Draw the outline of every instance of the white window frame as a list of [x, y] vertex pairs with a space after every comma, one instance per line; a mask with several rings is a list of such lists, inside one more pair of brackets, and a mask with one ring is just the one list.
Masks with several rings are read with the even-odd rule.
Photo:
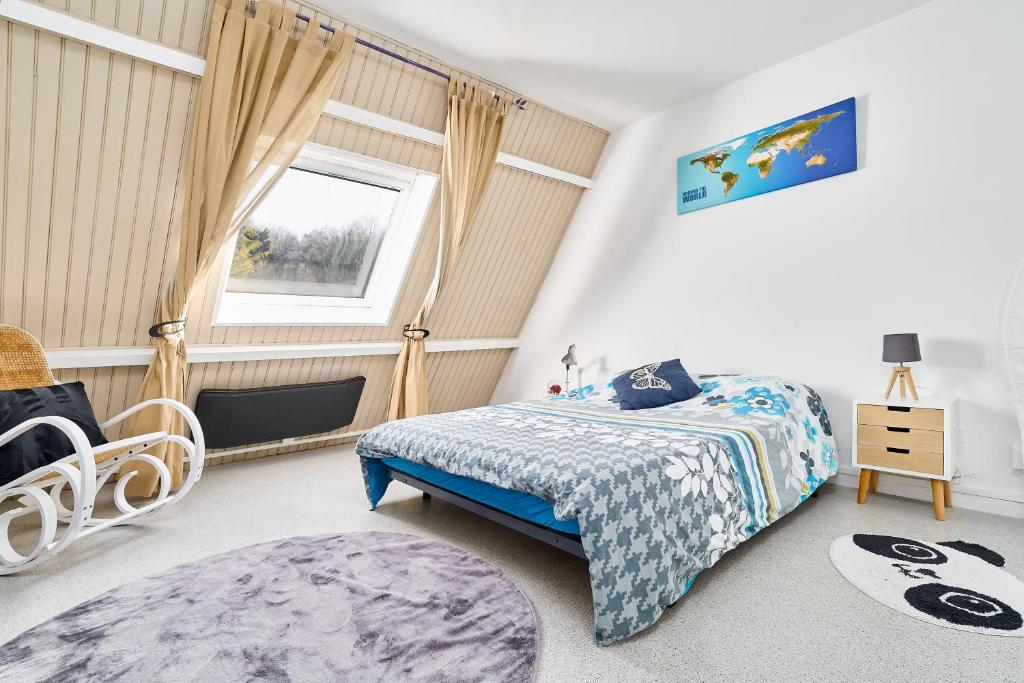
[[[363, 297], [359, 298], [286, 294], [258, 294], [226, 291], [233, 258], [234, 243], [225, 246], [227, 253], [218, 291], [213, 325], [220, 326], [380, 326], [388, 323], [440, 177], [436, 174], [313, 143], [306, 143], [292, 166], [393, 188], [400, 192], [395, 209], [381, 245]], [[303, 201], [304, 197], [296, 197], [294, 201]]]

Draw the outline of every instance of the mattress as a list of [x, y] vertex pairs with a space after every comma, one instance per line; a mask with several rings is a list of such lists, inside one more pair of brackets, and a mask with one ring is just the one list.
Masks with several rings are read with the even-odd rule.
[[560, 520], [556, 519], [552, 505], [538, 496], [499, 487], [491, 484], [466, 477], [444, 472], [435, 468], [395, 457], [381, 459], [388, 467], [517, 518], [557, 532], [578, 537], [581, 529], [577, 520]]

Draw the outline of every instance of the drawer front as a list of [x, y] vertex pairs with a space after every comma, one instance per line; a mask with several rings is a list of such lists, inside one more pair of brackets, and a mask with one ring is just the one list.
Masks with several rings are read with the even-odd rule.
[[884, 447], [896, 447], [916, 451], [920, 450], [941, 453], [943, 452], [944, 438], [943, 432], [903, 427], [891, 427], [862, 424], [857, 426], [857, 435], [858, 443], [874, 446]]
[[871, 465], [911, 471], [928, 474], [943, 475], [943, 454], [930, 451], [910, 449], [897, 449], [897, 447], [883, 447], [858, 441], [857, 450], [857, 465]]
[[942, 431], [944, 426], [944, 411], [940, 409], [918, 408], [909, 408], [893, 406], [862, 404], [858, 406], [858, 420], [859, 424], [913, 428], [936, 431]]

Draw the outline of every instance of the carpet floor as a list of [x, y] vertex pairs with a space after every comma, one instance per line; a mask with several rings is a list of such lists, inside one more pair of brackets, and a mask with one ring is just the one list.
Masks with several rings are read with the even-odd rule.
[[531, 600], [538, 616], [541, 639], [537, 681], [789, 680], [1016, 680], [1024, 663], [1019, 639], [985, 636], [938, 627], [903, 616], [863, 594], [836, 572], [829, 559], [829, 545], [836, 537], [856, 532], [881, 533], [933, 540], [977, 541], [1005, 555], [1007, 571], [1024, 578], [1024, 521], [953, 508], [942, 523], [931, 518], [931, 504], [883, 495], [872, 496], [867, 505], [857, 506], [853, 489], [826, 485], [819, 496], [735, 550], [698, 578], [689, 594], [654, 627], [619, 645], [599, 649], [591, 641], [592, 611], [585, 562], [438, 500], [423, 501], [417, 491], [394, 483], [376, 512], [368, 512], [357, 460], [349, 445], [209, 468], [187, 499], [136, 527], [115, 528], [74, 543], [54, 559], [23, 575], [0, 577], [0, 643], [88, 598], [128, 581], [230, 549], [289, 536], [363, 530], [401, 532], [442, 539], [473, 552], [502, 568]]

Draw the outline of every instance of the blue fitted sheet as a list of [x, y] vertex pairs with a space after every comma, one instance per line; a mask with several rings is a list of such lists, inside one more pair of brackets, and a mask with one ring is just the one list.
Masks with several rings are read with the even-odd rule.
[[557, 520], [551, 505], [540, 497], [526, 493], [506, 489], [473, 479], [444, 472], [434, 468], [396, 457], [388, 457], [379, 459], [389, 467], [436, 486], [515, 517], [555, 531], [576, 536], [581, 535], [578, 520]]

